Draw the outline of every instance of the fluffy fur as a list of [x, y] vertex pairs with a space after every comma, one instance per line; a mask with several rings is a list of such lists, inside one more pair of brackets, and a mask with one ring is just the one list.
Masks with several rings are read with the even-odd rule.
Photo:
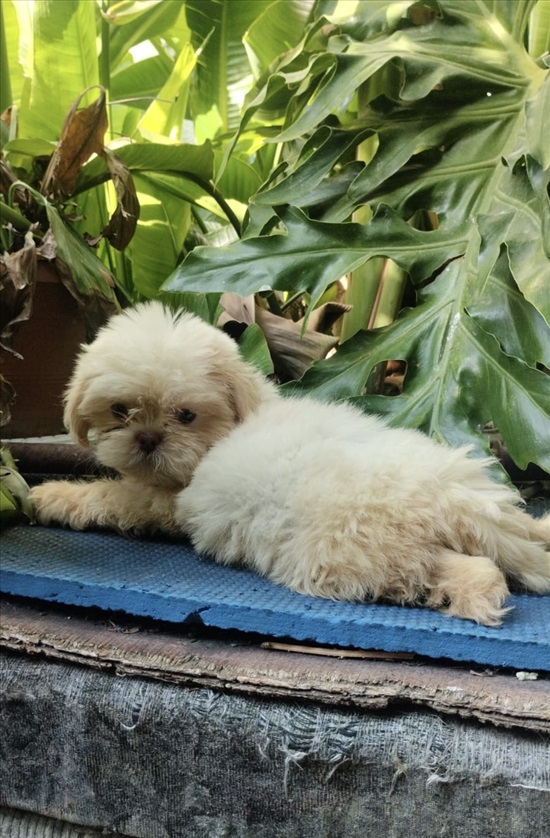
[[65, 422], [73, 438], [84, 447], [93, 435], [99, 461], [117, 470], [121, 478], [82, 483], [55, 480], [32, 490], [38, 521], [65, 524], [77, 529], [102, 525], [123, 532], [165, 531], [189, 536], [197, 550], [224, 564], [244, 564], [276, 582], [310, 595], [355, 601], [385, 599], [398, 603], [421, 603], [449, 614], [490, 625], [498, 624], [506, 610], [507, 578], [521, 587], [541, 594], [550, 590], [550, 516], [537, 521], [521, 510], [515, 492], [490, 480], [486, 461], [468, 458], [468, 449], [451, 450], [414, 431], [387, 428], [382, 421], [344, 404], [325, 404], [306, 398], [285, 398], [242, 359], [232, 339], [190, 314], [171, 315], [158, 303], [147, 303], [112, 319], [80, 356], [66, 394]]

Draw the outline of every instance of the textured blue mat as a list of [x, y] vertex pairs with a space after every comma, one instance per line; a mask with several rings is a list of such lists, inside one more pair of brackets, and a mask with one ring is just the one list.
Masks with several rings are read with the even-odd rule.
[[246, 570], [221, 567], [200, 557], [187, 545], [170, 542], [133, 540], [109, 533], [78, 533], [66, 530], [35, 527], [17, 527], [4, 532], [0, 538], [1, 559], [0, 590], [5, 593], [79, 606], [93, 606], [176, 623], [195, 622], [222, 629], [232, 629], [348, 647], [417, 653], [424, 656], [523, 669], [550, 670], [550, 596], [515, 595], [510, 599], [514, 609], [499, 628], [480, 627], [470, 621], [446, 617], [427, 609], [375, 604], [339, 603], [303, 596], [275, 585]]

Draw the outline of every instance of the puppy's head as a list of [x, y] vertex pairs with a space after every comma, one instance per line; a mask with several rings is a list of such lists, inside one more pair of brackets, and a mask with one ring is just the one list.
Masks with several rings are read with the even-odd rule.
[[105, 465], [148, 484], [177, 489], [188, 484], [194, 470], [209, 448], [226, 435], [260, 404], [271, 388], [257, 371], [242, 360], [234, 342], [219, 330], [187, 312], [174, 315], [157, 302], [149, 302], [112, 318], [90, 346], [84, 346], [65, 396], [65, 423], [72, 437], [83, 447], [89, 446], [91, 434], [95, 437], [98, 459]]

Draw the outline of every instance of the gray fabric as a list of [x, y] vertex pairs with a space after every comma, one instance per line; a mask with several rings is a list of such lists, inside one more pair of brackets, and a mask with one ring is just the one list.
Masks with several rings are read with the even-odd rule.
[[430, 713], [407, 710], [397, 714], [358, 713], [188, 689], [135, 678], [119, 678], [101, 672], [32, 659], [6, 656], [2, 659], [1, 738], [3, 753], [0, 769], [1, 800], [4, 805], [95, 828], [104, 827], [137, 838], [307, 838], [338, 838], [375, 835], [390, 838], [410, 838], [414, 835], [479, 838], [542, 838], [547, 832], [550, 815], [550, 738], [476, 725]]
[[17, 810], [4, 809], [0, 808], [0, 838], [107, 838], [116, 834], [110, 831], [91, 829], [61, 822], [30, 813]]

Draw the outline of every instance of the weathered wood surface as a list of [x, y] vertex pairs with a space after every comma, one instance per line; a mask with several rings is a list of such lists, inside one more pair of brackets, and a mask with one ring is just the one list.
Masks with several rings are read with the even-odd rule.
[[122, 676], [133, 675], [167, 682], [281, 699], [312, 701], [335, 706], [362, 709], [409, 709], [415, 705], [503, 726], [550, 732], [550, 680], [519, 680], [515, 675], [428, 664], [405, 654], [400, 661], [395, 654], [388, 660], [383, 652], [359, 653], [332, 648], [325, 653], [318, 647], [301, 647], [267, 643], [198, 638], [140, 625], [136, 622], [103, 622], [52, 609], [38, 609], [3, 600], [0, 612], [0, 647], [19, 653], [44, 656], [112, 672]]

